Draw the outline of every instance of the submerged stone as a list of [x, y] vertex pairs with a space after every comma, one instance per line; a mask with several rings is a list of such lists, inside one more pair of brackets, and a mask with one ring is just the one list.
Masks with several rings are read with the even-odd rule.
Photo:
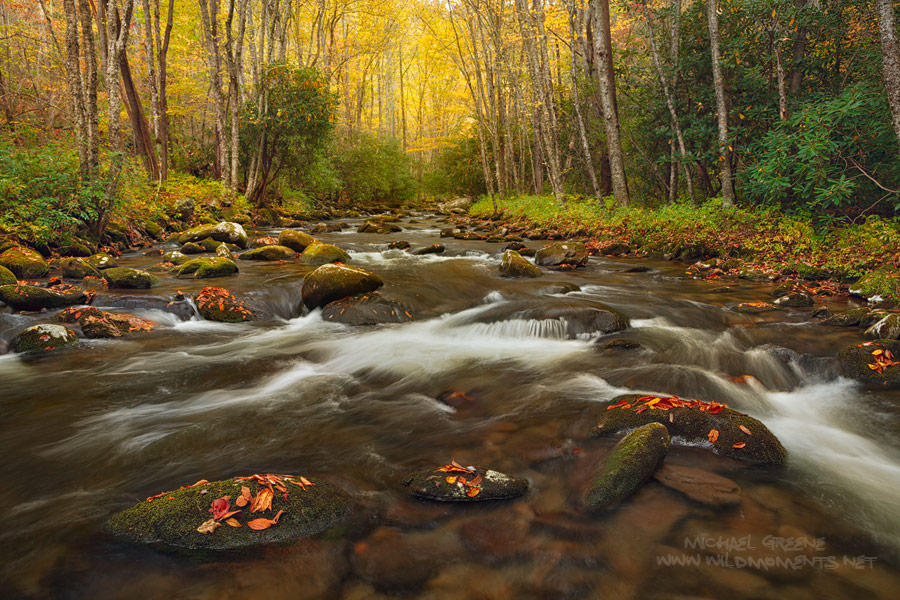
[[655, 479], [664, 485], [685, 495], [695, 501], [713, 507], [735, 506], [741, 503], [742, 493], [740, 486], [732, 480], [705, 470], [689, 467], [663, 464], [653, 475]]
[[103, 271], [103, 276], [110, 288], [133, 289], [148, 289], [158, 284], [159, 280], [152, 274], [146, 271], [124, 267], [114, 267]]
[[[155, 544], [174, 549], [221, 551], [250, 549], [264, 546], [285, 544], [304, 538], [320, 536], [347, 523], [350, 519], [353, 507], [352, 499], [347, 493], [332, 484], [314, 477], [307, 478], [315, 485], [301, 487], [292, 483], [284, 476], [278, 476], [286, 492], [275, 491], [270, 509], [251, 514], [249, 503], [241, 509], [234, 504], [245, 486], [254, 500], [265, 488], [255, 480], [228, 479], [175, 490], [137, 504], [111, 517], [106, 527], [113, 533], [142, 543]], [[213, 519], [210, 506], [215, 499], [230, 496], [229, 510], [241, 510], [232, 516], [241, 527], [235, 527]], [[283, 511], [276, 523], [263, 530], [257, 530], [248, 526], [248, 522], [258, 519], [273, 519], [279, 511]], [[206, 527], [209, 533], [202, 533], [197, 529], [210, 520], [214, 521]]]
[[41, 254], [33, 250], [21, 247], [13, 247], [4, 251], [0, 256], [0, 266], [4, 267], [13, 273], [19, 279], [30, 279], [43, 277], [49, 270], [49, 266]]
[[742, 313], [753, 314], [758, 314], [778, 310], [775, 305], [765, 302], [747, 302], [738, 304], [735, 308], [735, 311]]
[[503, 276], [517, 278], [534, 278], [544, 276], [543, 272], [536, 266], [523, 257], [516, 250], [506, 250], [502, 256], [500, 267], [500, 272]]
[[527, 490], [529, 485], [526, 479], [513, 477], [488, 468], [472, 466], [457, 466], [452, 463], [440, 467], [427, 469], [410, 474], [404, 481], [404, 485], [408, 486], [411, 494], [418, 498], [447, 502], [471, 502], [493, 500], [503, 500], [522, 496]]
[[640, 427], [620, 440], [613, 448], [595, 477], [586, 495], [586, 504], [595, 509], [606, 507], [617, 503], [637, 491], [653, 474], [667, 455], [670, 443], [670, 437], [666, 427], [658, 423], [649, 423]]
[[75, 305], [84, 303], [88, 301], [88, 293], [83, 289], [74, 287], [68, 284], [47, 288], [16, 284], [0, 286], [0, 300], [15, 310], [26, 311], [35, 311]]
[[77, 344], [78, 338], [74, 331], [63, 326], [52, 324], [38, 324], [24, 330], [14, 337], [10, 347], [12, 351], [25, 354], [41, 354], [65, 347]]
[[321, 307], [336, 300], [374, 291], [383, 285], [383, 280], [375, 274], [358, 268], [340, 264], [327, 264], [319, 267], [307, 275], [304, 280], [301, 289], [302, 301], [305, 306], [310, 309]]

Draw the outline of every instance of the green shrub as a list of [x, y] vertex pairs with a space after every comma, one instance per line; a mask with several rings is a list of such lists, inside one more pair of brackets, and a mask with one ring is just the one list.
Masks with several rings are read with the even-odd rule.
[[341, 194], [345, 200], [352, 204], [363, 206], [378, 204], [399, 206], [413, 198], [416, 192], [415, 181], [411, 173], [409, 159], [402, 149], [398, 141], [392, 139], [383, 141], [370, 134], [362, 134], [341, 141], [336, 148], [335, 167], [343, 184]]

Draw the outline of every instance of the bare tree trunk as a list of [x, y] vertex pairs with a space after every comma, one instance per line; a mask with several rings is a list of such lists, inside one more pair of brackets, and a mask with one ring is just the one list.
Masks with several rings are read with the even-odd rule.
[[732, 206], [735, 200], [735, 194], [731, 170], [731, 161], [732, 149], [729, 144], [728, 133], [728, 116], [723, 74], [721, 68], [719, 27], [718, 23], [717, 0], [708, 0], [708, 26], [709, 30], [712, 62], [713, 80], [715, 90], [718, 130], [719, 157], [718, 158], [723, 201], [724, 206]]
[[147, 58], [148, 74], [148, 87], [150, 88], [151, 106], [151, 115], [153, 126], [154, 137], [158, 140], [159, 134], [159, 120], [158, 81], [156, 73], [155, 46], [158, 41], [154, 41], [154, 37], [149, 0], [142, 0], [144, 17], [145, 41], [145, 50]]
[[[805, 55], [808, 41], [806, 26], [801, 24], [797, 29], [792, 51], [792, 67], [790, 77], [789, 91], [791, 95], [795, 95], [799, 92], [802, 81], [803, 74], [800, 68], [800, 64]], [[794, 4], [798, 8], [798, 12], [806, 8], [809, 0], [795, 0]]]
[[63, 5], [66, 21], [66, 52], [64, 57], [66, 61], [67, 84], [70, 100], [75, 121], [75, 136], [79, 155], [80, 175], [83, 182], [90, 178], [90, 162], [88, 142], [88, 135], [85, 116], [84, 93], [80, 61], [80, 49], [78, 31], [79, 18], [74, 0], [64, 0]]
[[607, 137], [613, 195], [617, 203], [624, 206], [629, 204], [629, 195], [624, 165], [624, 158], [621, 142], [612, 59], [609, 6], [608, 0], [592, 0], [592, 18], [594, 41], [601, 101], [603, 116]]
[[230, 163], [228, 159], [228, 152], [226, 126], [226, 101], [221, 82], [221, 55], [219, 47], [217, 28], [218, 0], [198, 0], [200, 8], [208, 64], [215, 117], [215, 137], [217, 169], [222, 181], [227, 185], [231, 185], [230, 168]]
[[107, 53], [106, 76], [108, 95], [108, 130], [111, 153], [107, 189], [106, 205], [101, 207], [97, 234], [102, 233], [109, 219], [109, 211], [116, 198], [121, 170], [124, 158], [124, 151], [120, 124], [121, 101], [119, 82], [120, 57], [126, 46], [135, 0], [126, 0], [118, 26], [114, 24], [113, 15], [119, 14], [119, 0], [107, 0]]
[[167, 56], [173, 24], [174, 6], [174, 0], [169, 0], [165, 34], [161, 37], [159, 6], [159, 0], [155, 0], [154, 25], [158, 47], [157, 52], [157, 60], [159, 83], [158, 105], [156, 111], [159, 118], [159, 128], [157, 138], [160, 148], [160, 182], [164, 181], [168, 178], [169, 160], [169, 119], [167, 109]]
[[599, 200], [601, 197], [599, 185], [594, 166], [581, 107], [576, 56], [580, 29], [576, 26], [576, 14], [578, 9], [575, 0], [567, 0], [566, 4], [569, 14], [569, 22], [571, 34], [571, 48], [570, 75], [573, 96], [572, 101], [575, 109], [576, 123], [584, 165], [594, 197]]
[[241, 93], [240, 73], [243, 63], [243, 43], [246, 26], [246, 16], [248, 0], [238, 0], [238, 30], [236, 44], [233, 39], [232, 30], [232, 24], [235, 0], [229, 0], [229, 6], [226, 24], [226, 44], [225, 53], [229, 78], [229, 90], [231, 113], [231, 190], [237, 191], [239, 180], [240, 117]]
[[878, 15], [882, 52], [883, 74], [895, 133], [900, 143], [900, 48], [898, 48], [898, 40], [895, 17], [892, 0], [876, 0], [876, 8]]
[[99, 170], [99, 120], [98, 97], [99, 78], [93, 27], [92, 11], [89, 0], [79, 0], [79, 10], [81, 22], [82, 44], [82, 52], [85, 61], [84, 84], [83, 88], [85, 112], [85, 125], [87, 134], [88, 154], [88, 177], [93, 178]]
[[776, 69], [777, 77], [777, 84], [779, 103], [779, 117], [782, 122], [787, 119], [787, 100], [785, 86], [785, 72], [781, 58], [781, 50], [778, 42], [776, 39], [775, 46]]

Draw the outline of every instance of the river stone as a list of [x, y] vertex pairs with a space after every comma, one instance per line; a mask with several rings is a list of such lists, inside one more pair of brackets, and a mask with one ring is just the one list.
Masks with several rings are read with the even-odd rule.
[[246, 248], [248, 243], [248, 237], [246, 232], [240, 224], [233, 222], [221, 222], [217, 224], [204, 224], [187, 230], [178, 237], [178, 242], [182, 244], [189, 242], [197, 242], [209, 238], [219, 242], [223, 242], [235, 244], [241, 248]]
[[602, 348], [605, 350], [624, 351], [642, 350], [643, 346], [637, 341], [627, 338], [618, 338], [602, 344]]
[[344, 298], [328, 303], [322, 310], [322, 318], [327, 321], [338, 322], [356, 326], [406, 322], [411, 319], [410, 312], [397, 303], [386, 298], [377, 292], [373, 292], [358, 296]]
[[187, 242], [180, 247], [180, 253], [186, 255], [201, 254], [207, 251], [201, 244], [194, 242]]
[[13, 338], [10, 349], [15, 352], [26, 354], [41, 354], [57, 349], [77, 344], [78, 338], [74, 331], [61, 325], [51, 324], [38, 324], [25, 329]]
[[523, 257], [515, 250], [506, 250], [502, 256], [500, 267], [500, 272], [503, 276], [517, 278], [534, 278], [543, 276], [543, 272], [537, 267]]
[[115, 338], [123, 336], [133, 332], [144, 331], [149, 331], [156, 326], [155, 322], [130, 314], [105, 312], [94, 307], [67, 307], [56, 316], [58, 320], [68, 323], [76, 323], [80, 326], [85, 337], [93, 339]]
[[[457, 534], [444, 528], [427, 531], [402, 532], [394, 528], [382, 526], [365, 539], [355, 544], [353, 554], [354, 568], [361, 577], [379, 589], [386, 590], [408, 591], [420, 586], [439, 573], [442, 566], [458, 562], [466, 558], [467, 552]], [[389, 596], [366, 593], [358, 597], [372, 600], [386, 600]], [[462, 597], [458, 593], [450, 597]]]
[[368, 220], [357, 229], [357, 233], [366, 233], [387, 234], [402, 231], [401, 227], [397, 225], [387, 224], [381, 221]]
[[0, 286], [11, 285], [15, 285], [17, 282], [17, 278], [14, 273], [5, 267], [0, 265]]
[[595, 477], [586, 495], [587, 505], [594, 509], [603, 508], [617, 503], [637, 491], [653, 474], [667, 455], [670, 443], [670, 436], [665, 426], [657, 423], [649, 423], [640, 427], [620, 440], [613, 448]]
[[405, 240], [397, 240], [389, 243], [388, 245], [388, 249], [401, 249], [399, 250], [409, 249], [411, 246], [409, 242]]
[[179, 266], [191, 260], [188, 256], [181, 252], [180, 251], [174, 250], [165, 253], [162, 258], [163, 262], [167, 262]]
[[296, 254], [294, 250], [285, 246], [275, 245], [267, 245], [247, 251], [238, 257], [244, 260], [269, 261], [288, 260], [294, 258]]
[[4, 251], [0, 256], [0, 265], [12, 272], [19, 279], [30, 279], [43, 277], [49, 270], [49, 266], [41, 254], [33, 250], [21, 247], [14, 247]]
[[871, 309], [864, 307], [859, 307], [839, 312], [834, 314], [823, 322], [824, 325], [843, 327], [849, 327], [859, 325], [862, 319], [870, 313]]
[[87, 261], [83, 258], [78, 257], [62, 258], [59, 264], [64, 278], [77, 279], [82, 279], [88, 276], [101, 277], [100, 272]]
[[0, 300], [15, 310], [24, 311], [38, 311], [44, 309], [58, 308], [85, 303], [89, 299], [84, 289], [74, 287], [67, 284], [50, 288], [15, 284], [0, 286]]
[[180, 279], [191, 278], [210, 278], [228, 276], [232, 275], [238, 272], [238, 267], [233, 261], [227, 258], [219, 257], [203, 257], [190, 260], [179, 267], [175, 273], [176, 277]]
[[798, 291], [794, 291], [780, 297], [774, 301], [774, 304], [781, 307], [812, 307], [814, 303], [812, 297], [806, 293]]
[[234, 254], [227, 244], [223, 243], [218, 243], [220, 244], [216, 247], [215, 254], [221, 258], [225, 258], [229, 260], [234, 261], [236, 258]]
[[482, 241], [486, 239], [486, 236], [474, 232], [466, 231], [454, 231], [452, 238], [459, 240], [476, 241]]
[[254, 311], [247, 306], [244, 302], [239, 300], [226, 289], [217, 287], [204, 287], [195, 299], [198, 311], [202, 318], [212, 321], [232, 323], [256, 320], [258, 317]]
[[[151, 501], [143, 501], [111, 517], [106, 527], [113, 533], [142, 543], [155, 544], [174, 549], [221, 551], [240, 550], [293, 542], [298, 539], [319, 535], [345, 524], [349, 519], [353, 508], [351, 498], [341, 489], [318, 478], [307, 477], [315, 485], [304, 488], [290, 484], [283, 486], [289, 491], [285, 501], [281, 492], [276, 491], [270, 510], [250, 514], [249, 505], [233, 517], [243, 526], [232, 527], [224, 523], [209, 534], [200, 533], [196, 528], [213, 517], [210, 512], [212, 500], [230, 495], [231, 510], [238, 510], [233, 501], [241, 495], [241, 487], [249, 487], [253, 498], [264, 488], [254, 480], [229, 479], [175, 490]], [[277, 523], [264, 530], [254, 530], [247, 526], [248, 521], [260, 518], [272, 519], [279, 509], [284, 511]]]
[[774, 311], [778, 308], [772, 304], [764, 302], [748, 302], [739, 304], [735, 307], [735, 311], [742, 313], [752, 314], [756, 314]]
[[900, 314], [896, 313], [890, 313], [866, 329], [865, 336], [870, 339], [884, 339], [891, 340], [900, 338]]
[[314, 237], [304, 232], [290, 229], [285, 229], [280, 232], [278, 238], [278, 244], [289, 248], [297, 252], [302, 252], [310, 245], [318, 241]]
[[338, 262], [345, 263], [351, 260], [350, 255], [342, 249], [334, 245], [316, 241], [305, 248], [300, 257], [301, 261], [307, 264], [314, 265], [321, 265]]
[[117, 260], [107, 253], [101, 252], [88, 257], [87, 260], [96, 270], [103, 270], [116, 267], [118, 266]]
[[148, 289], [158, 284], [159, 280], [152, 274], [142, 270], [124, 267], [115, 267], [103, 271], [103, 276], [110, 288], [133, 289]]
[[795, 280], [787, 280], [775, 286], [770, 295], [775, 298], [779, 298], [788, 295], [793, 292], [798, 291], [802, 291]]
[[539, 249], [535, 254], [536, 264], [543, 266], [555, 267], [564, 266], [582, 266], [586, 264], [588, 259], [588, 255], [583, 243], [579, 242], [556, 242]]
[[250, 248], [261, 248], [267, 246], [274, 246], [279, 244], [277, 238], [270, 236], [265, 236], [263, 237], [258, 237], [251, 240], [249, 244]]
[[[423, 470], [409, 475], [405, 478], [404, 483], [415, 498], [446, 502], [472, 502], [509, 499], [521, 496], [527, 491], [529, 485], [526, 479], [513, 477], [487, 468], [470, 466], [461, 471], [443, 471], [446, 466]], [[476, 485], [467, 485], [473, 481], [477, 481]]]
[[433, 244], [426, 247], [420, 248], [415, 250], [410, 253], [417, 256], [432, 254], [442, 254], [445, 250], [445, 246], [442, 244]]
[[742, 499], [742, 494], [740, 486], [732, 480], [704, 470], [690, 467], [663, 464], [654, 474], [654, 478], [665, 486], [682, 493], [697, 502], [714, 507], [734, 506], [740, 504]]
[[322, 307], [336, 300], [374, 291], [383, 285], [383, 280], [376, 275], [362, 269], [340, 264], [325, 264], [310, 272], [304, 279], [301, 290], [303, 304], [311, 310], [317, 307]]
[[[487, 309], [474, 317], [475, 322], [492, 323], [504, 321], [547, 321], [546, 326], [555, 335], [573, 338], [586, 334], [591, 335], [599, 333], [606, 334], [621, 331], [629, 327], [629, 320], [614, 309], [599, 302], [588, 300], [575, 300], [565, 297], [545, 296], [539, 304], [529, 301], [517, 301], [502, 303]], [[555, 325], [552, 321], [560, 322]]]
[[176, 202], [173, 208], [173, 216], [179, 220], [184, 221], [189, 221], [194, 214], [195, 210], [195, 204], [192, 198], [183, 198]]
[[[642, 397], [636, 393], [615, 397], [600, 414], [598, 423], [590, 435], [597, 437], [628, 431], [652, 422], [660, 423], [667, 428], [671, 436], [683, 439], [686, 443], [710, 445], [715, 453], [742, 461], [764, 464], [781, 465], [786, 457], [786, 451], [775, 435], [762, 423], [756, 419], [722, 405], [703, 404], [704, 409], [715, 406], [719, 413], [711, 413], [698, 407], [683, 406], [666, 410], [651, 408], [638, 413], [634, 401]], [[709, 442], [709, 433], [713, 428], [719, 432], [716, 442]], [[623, 401], [631, 405], [627, 408], [610, 408]], [[741, 425], [750, 430], [751, 435], [742, 432]], [[737, 448], [733, 445], [742, 443], [746, 445]]]
[[876, 364], [875, 359], [872, 353], [879, 350], [883, 352], [887, 350], [894, 356], [894, 360], [900, 360], [900, 340], [877, 340], [860, 344], [853, 344], [844, 348], [839, 354], [839, 358], [842, 372], [845, 376], [865, 382], [891, 386], [900, 386], [900, 365], [889, 366], [880, 373], [870, 368], [869, 364]]

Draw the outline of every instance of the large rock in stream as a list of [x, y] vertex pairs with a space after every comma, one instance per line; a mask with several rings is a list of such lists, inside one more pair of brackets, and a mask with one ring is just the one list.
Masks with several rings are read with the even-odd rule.
[[103, 276], [110, 288], [131, 289], [149, 289], [159, 284], [159, 280], [151, 273], [142, 270], [124, 267], [114, 267], [103, 271]]
[[347, 252], [337, 246], [320, 242], [318, 241], [307, 246], [301, 254], [300, 259], [303, 263], [313, 265], [321, 265], [338, 262], [343, 263], [348, 262], [352, 259]]
[[883, 340], [891, 340], [900, 338], [900, 314], [896, 313], [889, 313], [868, 328], [865, 332], [865, 336], [870, 339]]
[[477, 466], [464, 466], [452, 461], [445, 465], [416, 472], [407, 476], [404, 482], [413, 496], [423, 499], [445, 502], [467, 502], [511, 499], [522, 495], [527, 491], [529, 483], [526, 479], [513, 477], [488, 468]]
[[272, 479], [264, 485], [256, 477], [236, 478], [212, 482], [202, 482], [150, 498], [112, 516], [107, 525], [108, 531], [137, 541], [175, 549], [219, 551], [245, 550], [258, 547], [290, 543], [299, 539], [322, 535], [339, 528], [349, 521], [353, 511], [353, 502], [348, 494], [332, 484], [317, 478], [267, 474], [259, 477]]
[[718, 403], [709, 403], [696, 400], [685, 400], [672, 396], [642, 396], [635, 393], [616, 397], [601, 412], [591, 436], [598, 437], [635, 429], [649, 423], [658, 423], [666, 427], [672, 437], [678, 437], [689, 443], [709, 444], [716, 453], [733, 459], [755, 463], [777, 465], [782, 464], [786, 457], [786, 451], [775, 435], [762, 423], [756, 419]]
[[670, 437], [666, 427], [657, 423], [649, 423], [640, 427], [620, 440], [613, 448], [595, 477], [586, 495], [586, 504], [594, 509], [602, 508], [613, 505], [631, 495], [652, 476], [668, 453]]
[[374, 291], [383, 285], [383, 280], [375, 274], [362, 269], [341, 264], [325, 264], [315, 269], [305, 277], [301, 290], [303, 304], [310, 310], [318, 307], [322, 307], [333, 301]]
[[502, 256], [500, 267], [500, 272], [502, 276], [516, 278], [534, 278], [543, 276], [543, 272], [539, 268], [523, 257], [515, 250], [506, 250]]
[[900, 340], [877, 340], [869, 342], [855, 344], [845, 347], [839, 354], [839, 358], [842, 372], [845, 376], [868, 383], [872, 383], [894, 387], [900, 386]]
[[104, 339], [121, 337], [134, 332], [150, 331], [156, 326], [155, 322], [130, 314], [105, 312], [94, 307], [69, 307], [60, 312], [56, 317], [63, 323], [76, 323], [80, 326], [85, 337], [92, 339]]
[[278, 238], [278, 244], [289, 248], [297, 252], [302, 252], [310, 245], [317, 242], [314, 237], [304, 232], [288, 229], [280, 231]]
[[248, 244], [248, 235], [244, 229], [240, 224], [232, 222], [221, 222], [214, 225], [208, 224], [195, 227], [187, 230], [178, 237], [178, 242], [182, 244], [189, 242], [198, 242], [207, 238], [211, 238], [217, 242], [223, 242], [237, 245], [241, 248], [246, 248]]
[[101, 277], [100, 271], [89, 263], [87, 259], [79, 257], [70, 257], [61, 259], [59, 264], [64, 278], [75, 279], [81, 280], [85, 277], [91, 276], [96, 277]]
[[74, 287], [68, 284], [60, 285], [49, 288], [15, 284], [0, 286], [0, 300], [15, 310], [24, 311], [38, 311], [44, 309], [58, 308], [86, 303], [89, 299], [89, 294], [83, 289]]
[[17, 278], [14, 273], [13, 273], [5, 267], [0, 266], [0, 286], [13, 285], [17, 283]]
[[551, 297], [546, 295], [539, 303], [524, 301], [505, 302], [489, 308], [473, 317], [474, 322], [487, 323], [508, 323], [510, 327], [526, 327], [532, 330], [538, 328], [544, 337], [567, 338], [575, 338], [586, 335], [607, 334], [625, 330], [629, 325], [628, 319], [616, 310], [604, 304], [589, 300]]
[[19, 279], [31, 279], [43, 277], [49, 270], [49, 266], [41, 254], [33, 250], [21, 247], [15, 247], [5, 250], [0, 256], [0, 265], [12, 272]]
[[199, 314], [206, 320], [230, 323], [252, 321], [258, 318], [257, 314], [242, 301], [238, 299], [226, 289], [217, 287], [204, 287], [195, 299]]
[[372, 292], [358, 296], [343, 298], [329, 303], [322, 309], [322, 318], [327, 321], [338, 322], [356, 326], [371, 325], [386, 323], [400, 323], [409, 321], [412, 317], [408, 309], [376, 292]]
[[266, 245], [247, 251], [238, 257], [243, 260], [268, 261], [273, 261], [294, 259], [296, 254], [294, 250], [288, 247], [279, 245]]
[[538, 250], [535, 257], [536, 264], [549, 267], [577, 267], [585, 265], [588, 259], [588, 253], [583, 243], [579, 242], [555, 242], [544, 247]]
[[65, 347], [74, 345], [79, 342], [75, 332], [63, 326], [54, 324], [38, 324], [25, 329], [13, 338], [10, 348], [14, 352], [33, 355], [42, 354]]
[[180, 279], [191, 278], [211, 278], [229, 276], [238, 272], [238, 267], [232, 260], [222, 257], [204, 257], [190, 260], [181, 265], [175, 272], [176, 277]]

